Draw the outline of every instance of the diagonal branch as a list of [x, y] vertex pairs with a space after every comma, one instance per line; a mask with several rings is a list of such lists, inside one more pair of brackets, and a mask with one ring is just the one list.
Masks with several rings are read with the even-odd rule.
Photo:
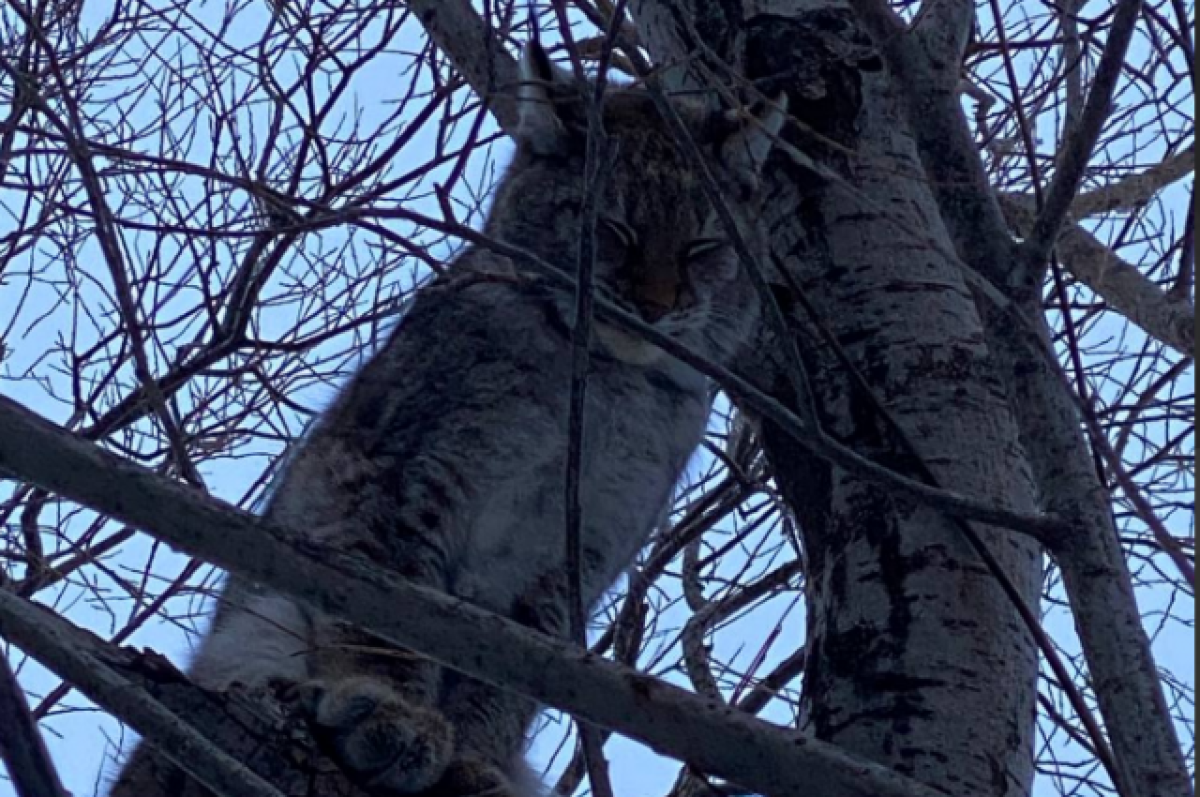
[[1077, 519], [1078, 533], [1058, 539], [1055, 553], [1101, 711], [1110, 735], [1117, 768], [1115, 783], [1122, 797], [1151, 797], [1195, 794], [1134, 592], [1131, 574], [1114, 523], [1109, 493], [1099, 480], [1080, 429], [1080, 412], [1071, 384], [1052, 354], [1049, 330], [1041, 318], [1035, 330], [1012, 308], [986, 307], [991, 346], [995, 347], [1021, 427], [1021, 433], [1046, 511]]
[[105, 664], [77, 640], [70, 638], [68, 624], [7, 591], [0, 590], [0, 634], [18, 646], [146, 737], [153, 740], [156, 748], [187, 772], [219, 794], [249, 797], [282, 797], [280, 792], [225, 752], [217, 748], [181, 719]]
[[[24, 696], [6, 657], [0, 652], [0, 756], [7, 766], [10, 777], [19, 797], [65, 797], [66, 794], [36, 726], [31, 716]], [[9, 594], [0, 588], [0, 598]]]
[[1078, 124], [1060, 148], [1056, 171], [1046, 194], [1046, 199], [1031, 234], [1022, 247], [1026, 266], [1032, 274], [1039, 274], [1067, 218], [1098, 140], [1111, 112], [1111, 105], [1117, 84], [1124, 68], [1125, 57], [1142, 9], [1142, 0], [1119, 0], [1088, 98]]
[[[241, 764], [271, 783], [282, 794], [315, 797], [366, 797], [320, 750], [303, 716], [269, 691], [234, 690], [218, 694], [193, 684], [167, 660], [155, 653], [142, 653], [105, 640], [68, 622], [51, 610], [0, 590], [0, 635], [31, 654], [68, 683], [73, 681], [94, 703], [128, 719], [120, 704], [133, 701], [160, 718], [181, 717], [205, 737], [194, 744], [203, 750], [211, 745], [239, 763], [220, 777], [227, 783], [241, 781]], [[196, 756], [170, 744], [170, 737], [161, 735], [157, 727], [143, 723], [140, 728], [146, 742], [164, 747], [167, 754], [186, 759], [180, 764], [195, 769]], [[74, 664], [86, 665], [83, 679], [72, 678]], [[165, 728], [174, 729], [175, 721], [167, 721]], [[228, 760], [215, 766], [228, 768]], [[92, 677], [95, 670], [100, 670], [100, 678]], [[117, 686], [115, 694], [108, 686]], [[235, 792], [240, 797], [248, 792]]]
[[1146, 170], [1088, 192], [1082, 193], [1071, 204], [1071, 214], [1076, 220], [1089, 216], [1119, 211], [1132, 211], [1147, 203], [1159, 192], [1168, 186], [1195, 172], [1195, 148], [1193, 144]]
[[432, 41], [450, 60], [492, 112], [500, 126], [512, 136], [517, 127], [517, 114], [514, 89], [519, 80], [516, 62], [505, 49], [500, 38], [472, 7], [469, 0], [409, 0], [408, 5], [424, 28]]
[[885, 767], [855, 758], [834, 746], [708, 702], [668, 684], [604, 660], [563, 641], [545, 637], [447, 595], [394, 578], [362, 560], [313, 542], [296, 543], [284, 531], [83, 441], [8, 400], [0, 399], [0, 469], [149, 531], [163, 541], [331, 614], [349, 618], [397, 645], [411, 648], [465, 674], [521, 693], [642, 742], [659, 751], [760, 793], [776, 796], [825, 793], [860, 797], [936, 797], [936, 792]]
[[[1128, 319], [1156, 339], [1189, 356], [1194, 356], [1195, 311], [1191, 302], [1172, 298], [1134, 265], [1119, 257], [1087, 230], [1077, 224], [1069, 223], [1056, 242], [1056, 252], [1068, 271], [1105, 301], [1111, 309]], [[1021, 234], [1028, 234], [1035, 220], [1033, 202], [1025, 196], [1001, 196], [1001, 203], [1007, 218]]]

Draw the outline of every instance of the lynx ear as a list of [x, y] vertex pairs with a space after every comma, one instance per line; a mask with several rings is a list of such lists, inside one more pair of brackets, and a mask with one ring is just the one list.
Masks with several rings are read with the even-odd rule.
[[743, 118], [740, 128], [725, 141], [721, 148], [721, 157], [725, 164], [736, 173], [749, 178], [752, 183], [760, 173], [786, 120], [788, 103], [787, 94], [780, 93], [771, 104], [764, 103], [750, 119]]
[[555, 98], [561, 95], [561, 89], [571, 85], [573, 81], [569, 74], [555, 66], [539, 43], [531, 42], [523, 48], [519, 62], [519, 86], [517, 95], [518, 123], [516, 134], [519, 144], [529, 148], [538, 155], [553, 155], [565, 153], [567, 146], [567, 133], [559, 116]]

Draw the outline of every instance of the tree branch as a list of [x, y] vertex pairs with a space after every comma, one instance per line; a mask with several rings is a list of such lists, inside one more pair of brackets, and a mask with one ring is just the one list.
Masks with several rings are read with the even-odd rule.
[[223, 751], [217, 748], [181, 719], [109, 667], [64, 631], [69, 625], [5, 590], [0, 590], [0, 635], [17, 645], [101, 706], [123, 720], [152, 742], [159, 752], [218, 794], [242, 797], [283, 797], [278, 790]]
[[[67, 797], [38, 730], [31, 716], [21, 688], [9, 664], [7, 657], [0, 653], [0, 756], [7, 766], [10, 777], [19, 797]], [[0, 588], [0, 597], [6, 597], [9, 593]]]
[[[1057, 254], [1069, 272], [1105, 301], [1111, 309], [1125, 317], [1156, 339], [1189, 356], [1195, 356], [1195, 310], [1190, 302], [1171, 298], [1135, 266], [1119, 257], [1091, 233], [1078, 224], [1069, 223], [1061, 234], [1056, 245]], [[1002, 207], [1013, 226], [1023, 234], [1028, 234], [1035, 220], [1033, 202], [1027, 196], [1001, 196]]]
[[1084, 177], [1086, 169], [1104, 126], [1110, 115], [1112, 99], [1124, 66], [1125, 56], [1142, 9], [1142, 0], [1119, 0], [1090, 92], [1077, 126], [1060, 148], [1055, 171], [1040, 214], [1022, 248], [1025, 266], [1033, 274], [1042, 275], [1042, 267], [1054, 246]]
[[492, 112], [502, 129], [511, 136], [517, 130], [517, 113], [515, 101], [515, 88], [519, 80], [516, 62], [504, 48], [501, 40], [486, 22], [475, 11], [468, 0], [409, 0], [408, 5], [435, 44], [450, 60]]
[[1140, 173], [1135, 174], [1092, 191], [1079, 194], [1071, 205], [1071, 215], [1076, 219], [1081, 219], [1089, 216], [1120, 211], [1132, 211], [1149, 202], [1159, 191], [1195, 172], [1195, 145], [1190, 146]]
[[1134, 595], [1129, 571], [1116, 534], [1107, 495], [1097, 480], [1080, 427], [1077, 409], [1057, 363], [1053, 361], [1044, 319], [1038, 318], [1034, 329], [1014, 321], [1018, 310], [1040, 298], [1042, 267], [1060, 229], [1104, 121], [1121, 64], [1141, 0], [1122, 0], [1091, 96], [1055, 178], [1034, 236], [1049, 236], [1019, 250], [1014, 245], [966, 123], [957, 95], [940, 86], [927, 57], [905, 35], [897, 35], [883, 0], [849, 0], [883, 52], [907, 108], [907, 119], [959, 254], [972, 269], [1008, 291], [1012, 300], [1003, 310], [986, 308], [989, 345], [997, 356], [1046, 511], [1077, 520], [1080, 531], [1054, 545], [1107, 726], [1125, 797], [1191, 794], [1191, 784]]
[[854, 758], [833, 745], [768, 724], [727, 707], [717, 707], [685, 691], [604, 660], [563, 641], [542, 636], [443, 593], [409, 584], [339, 551], [311, 542], [294, 543], [292, 535], [83, 441], [6, 399], [0, 399], [0, 469], [149, 531], [163, 541], [331, 614], [349, 619], [389, 640], [486, 682], [521, 693], [647, 744], [651, 748], [761, 793], [775, 796], [826, 793], [867, 797], [945, 797], [883, 766]]
[[1132, 578], [1115, 528], [1108, 492], [1098, 478], [1080, 429], [1080, 415], [1069, 381], [1053, 357], [1046, 323], [1039, 316], [1037, 329], [1028, 329], [1026, 320], [1009, 309], [988, 308], [989, 343], [994, 347], [1021, 427], [1021, 435], [1046, 511], [1076, 519], [1078, 532], [1059, 539], [1054, 548], [1101, 712], [1110, 736], [1117, 769], [1116, 785], [1122, 797], [1157, 797], [1161, 795], [1188, 795], [1194, 792], [1133, 589]]
[[896, 88], [907, 107], [907, 122], [917, 144], [918, 154], [959, 257], [969, 267], [999, 287], [1010, 284], [1018, 253], [981, 161], [961, 106], [958, 88], [961, 64], [935, 63], [883, 0], [848, 0], [852, 8], [885, 57]]
[[944, 80], [956, 86], [961, 79], [964, 52], [969, 40], [975, 17], [975, 4], [970, 0], [928, 0], [921, 5], [911, 31], [917, 36], [926, 55], [934, 66], [935, 71]]

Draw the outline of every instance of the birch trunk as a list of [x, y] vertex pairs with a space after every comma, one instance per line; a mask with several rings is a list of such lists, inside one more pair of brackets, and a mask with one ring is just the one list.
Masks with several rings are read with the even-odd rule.
[[[851, 15], [838, 5], [798, 2], [759, 4], [761, 15], [746, 18], [736, 4], [699, 0], [686, 6], [695, 30], [725, 61], [742, 64], [749, 78], [790, 73], [763, 88], [788, 91], [797, 118], [853, 151], [848, 157], [801, 139], [796, 145], [844, 174], [844, 183], [818, 182], [795, 168], [771, 169], [772, 255], [807, 299], [943, 486], [1029, 512], [1035, 507], [1033, 481], [979, 315], [958, 266], [889, 80], [877, 64], [838, 62], [837, 56], [861, 50]], [[878, 485], [864, 483], [809, 457], [767, 425], [762, 433], [778, 482], [797, 518], [809, 556], [808, 653], [802, 725], [818, 737], [954, 794], [1028, 796], [1032, 787], [1037, 666], [1037, 648], [1010, 601], [954, 524], [936, 513], [896, 500]], [[829, 432], [861, 453], [918, 477], [912, 462], [799, 307], [795, 290], [780, 292], [795, 319], [820, 417]], [[669, 0], [634, 3], [642, 38], [659, 64], [679, 60], [688, 49], [689, 32]], [[983, 531], [983, 537], [1028, 605], [1037, 607], [1043, 557], [1037, 544], [1009, 533]], [[785, 380], [776, 376], [769, 387], [792, 404]]]

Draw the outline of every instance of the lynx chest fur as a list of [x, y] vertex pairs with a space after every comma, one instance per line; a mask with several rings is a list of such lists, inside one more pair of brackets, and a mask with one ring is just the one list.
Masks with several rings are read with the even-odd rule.
[[[285, 524], [307, 528], [335, 545], [360, 545], [377, 561], [402, 571], [414, 566], [412, 547], [417, 538], [439, 587], [500, 613], [513, 615], [519, 601], [552, 574], [562, 573], [566, 520], [564, 500], [568, 441], [568, 389], [571, 365], [570, 332], [547, 289], [485, 281], [419, 300], [384, 351], [366, 367], [297, 458], [271, 509]], [[663, 516], [678, 478], [701, 438], [708, 413], [708, 386], [696, 372], [664, 357], [652, 366], [631, 365], [599, 345], [591, 358], [584, 421], [582, 473], [584, 595], [591, 603], [623, 572]], [[414, 372], [432, 376], [414, 381]]]
[[[271, 520], [300, 534], [364, 556], [407, 579], [454, 594], [547, 634], [564, 634], [567, 612], [565, 469], [567, 465], [573, 295], [481, 245], [467, 250], [418, 298], [391, 337], [341, 393], [288, 464], [266, 512]], [[214, 689], [288, 681], [311, 719], [314, 735], [351, 778], [374, 794], [459, 796], [489, 792], [501, 797], [533, 791], [521, 765], [521, 751], [536, 705], [387, 646], [344, 621], [320, 615], [278, 594], [235, 578], [224, 588], [217, 617], [189, 672], [199, 684]], [[638, 89], [610, 90], [603, 106], [604, 125], [618, 152], [604, 183], [596, 229], [595, 291], [716, 362], [728, 361], [745, 341], [756, 317], [755, 295], [706, 196], [697, 165], [683, 155], [650, 98]], [[704, 434], [711, 388], [699, 374], [644, 341], [597, 320], [590, 356], [581, 477], [583, 598], [592, 606], [614, 584], [669, 509], [672, 490]], [[493, 239], [522, 249], [569, 276], [575, 273], [583, 228], [586, 123], [584, 103], [593, 90], [570, 81], [535, 45], [523, 54], [516, 155], [495, 196], [484, 231]], [[711, 161], [712, 172], [734, 205], [740, 232], [751, 243], [758, 241], [756, 175], [782, 122], [782, 108], [769, 109], [759, 118], [731, 116], [680, 103], [678, 111]], [[123, 773], [113, 793], [120, 797], [206, 794], [164, 758], [142, 749]]]

